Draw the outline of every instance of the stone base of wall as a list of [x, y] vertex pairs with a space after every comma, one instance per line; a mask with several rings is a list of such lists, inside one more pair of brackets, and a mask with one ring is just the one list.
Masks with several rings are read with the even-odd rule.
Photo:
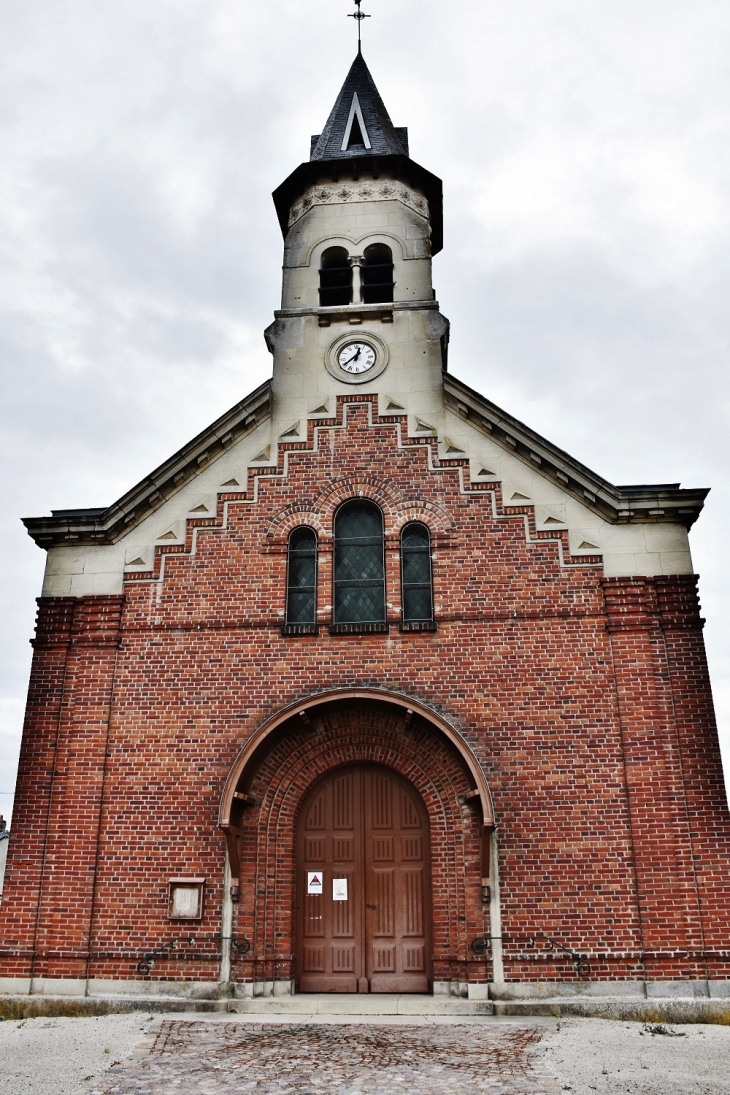
[[579, 998], [610, 997], [634, 999], [726, 999], [730, 1004], [730, 980], [716, 981], [699, 980], [669, 981], [636, 981], [541, 982], [497, 983], [489, 984], [489, 998], [496, 1001], [517, 1001], [547, 999], [558, 999], [567, 1000]]
[[634, 1021], [672, 1023], [711, 1023], [730, 1024], [730, 981], [664, 981], [506, 983], [489, 985], [489, 995], [493, 1003], [495, 1015], [541, 1015], [557, 1017], [587, 1017]]
[[254, 1013], [275, 1017], [305, 1015], [339, 1016], [413, 1014], [587, 1017], [646, 1022], [730, 1024], [730, 981], [598, 982], [528, 982], [465, 986], [438, 981], [432, 995], [373, 994], [369, 995], [295, 994], [293, 982], [239, 983], [53, 979], [0, 979], [0, 1016], [9, 1020], [39, 1016], [88, 1016], [132, 1011]]

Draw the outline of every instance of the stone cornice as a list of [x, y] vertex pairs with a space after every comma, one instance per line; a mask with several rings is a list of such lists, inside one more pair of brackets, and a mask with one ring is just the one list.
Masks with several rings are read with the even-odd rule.
[[355, 304], [328, 306], [279, 309], [274, 311], [275, 318], [293, 318], [313, 315], [319, 317], [341, 317], [379, 318], [381, 313], [391, 313], [395, 311], [409, 311], [432, 310], [438, 311], [440, 306], [437, 300], [409, 300], [375, 304]]
[[444, 375], [444, 394], [446, 406], [533, 469], [537, 469], [549, 479], [554, 479], [564, 491], [572, 495], [607, 521], [616, 524], [644, 522], [670, 522], [690, 528], [702, 510], [709, 488], [681, 489], [678, 484], [641, 485], [619, 487], [610, 483], [451, 375]]
[[388, 180], [405, 183], [408, 187], [422, 195], [427, 200], [431, 230], [431, 246], [433, 255], [437, 254], [443, 247], [443, 201], [441, 180], [405, 155], [376, 155], [354, 158], [320, 160], [301, 164], [272, 194], [283, 237], [287, 236], [292, 208], [311, 187], [321, 184], [327, 187], [350, 182], [364, 183], [369, 180], [376, 184]]
[[291, 208], [288, 224], [289, 228], [315, 205], [355, 203], [359, 202], [400, 201], [415, 212], [428, 219], [429, 209], [427, 200], [415, 190], [402, 183], [393, 183], [386, 179], [376, 184], [369, 181], [354, 183], [344, 181], [339, 184], [325, 185], [321, 183], [310, 186]]
[[198, 471], [207, 466], [238, 440], [271, 416], [271, 381], [267, 381], [233, 407], [118, 500], [106, 508], [54, 511], [50, 517], [22, 519], [29, 534], [40, 547], [47, 548], [59, 545], [115, 543], [132, 528], [180, 490]]

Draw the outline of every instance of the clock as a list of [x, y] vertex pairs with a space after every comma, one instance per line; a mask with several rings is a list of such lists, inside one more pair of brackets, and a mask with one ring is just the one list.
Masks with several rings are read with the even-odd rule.
[[324, 360], [325, 367], [332, 377], [341, 383], [357, 385], [371, 382], [383, 372], [388, 365], [389, 351], [387, 343], [369, 330], [358, 337], [354, 337], [354, 332], [343, 333], [332, 342], [325, 351]]
[[377, 357], [375, 349], [368, 342], [358, 341], [348, 342], [338, 350], [337, 361], [340, 368], [345, 372], [352, 375], [358, 375], [368, 372], [375, 366]]

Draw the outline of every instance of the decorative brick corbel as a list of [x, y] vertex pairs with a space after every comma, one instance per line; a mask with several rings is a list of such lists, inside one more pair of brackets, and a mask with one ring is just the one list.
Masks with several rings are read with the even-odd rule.
[[702, 630], [705, 622], [700, 613], [700, 607], [697, 589], [698, 575], [674, 575], [672, 576], [657, 576], [654, 580], [660, 625], [665, 630]]
[[659, 626], [659, 615], [656, 596], [656, 590], [652, 579], [640, 577], [605, 578], [601, 582], [603, 590], [606, 613], [606, 627], [610, 632], [621, 631], [646, 631]]

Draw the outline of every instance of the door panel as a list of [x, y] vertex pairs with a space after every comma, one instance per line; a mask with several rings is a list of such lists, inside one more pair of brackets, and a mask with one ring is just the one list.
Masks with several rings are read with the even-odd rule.
[[430, 898], [430, 883], [427, 815], [419, 796], [404, 780], [389, 770], [372, 767], [364, 770], [364, 797], [365, 831], [364, 850], [366, 877], [366, 970], [371, 992], [427, 992], [429, 988], [428, 972], [426, 968], [426, 905]]
[[373, 929], [375, 938], [384, 936], [393, 937], [395, 930], [395, 914], [394, 901], [395, 887], [394, 870], [374, 870], [371, 879], [373, 885], [370, 892], [374, 906], [373, 913], [374, 924]]
[[[360, 822], [362, 790], [356, 769], [341, 770], [320, 784], [304, 806], [298, 847], [297, 886], [301, 888], [299, 900], [299, 986], [301, 992], [355, 992], [362, 972], [362, 827]], [[334, 878], [347, 879], [348, 901], [332, 901], [332, 882]], [[318, 872], [322, 880], [322, 895], [311, 895], [306, 892], [309, 872]]]
[[[428, 818], [419, 795], [406, 781], [388, 769], [365, 765], [341, 769], [322, 780], [304, 803], [300, 822], [297, 855], [298, 923], [298, 979], [300, 992], [428, 992], [430, 981], [430, 856]], [[307, 894], [308, 872], [322, 874], [322, 894]], [[333, 900], [332, 879], [347, 880], [347, 900]]]

